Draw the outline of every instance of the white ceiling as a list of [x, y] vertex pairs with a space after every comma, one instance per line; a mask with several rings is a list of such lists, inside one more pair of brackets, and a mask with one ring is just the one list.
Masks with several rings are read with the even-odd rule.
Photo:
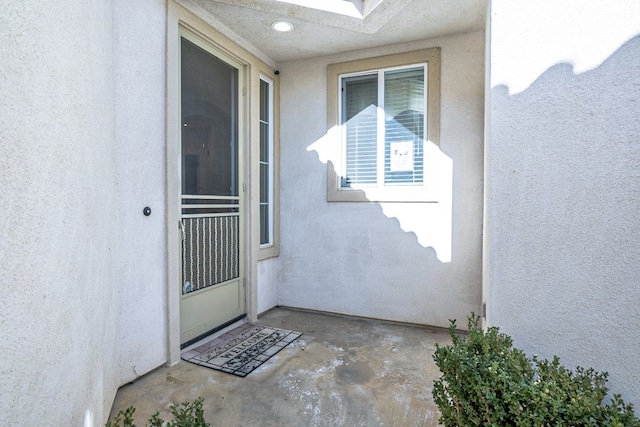
[[[455, 33], [484, 30], [486, 17], [487, 0], [177, 0], [181, 4], [211, 24], [221, 29], [236, 41], [272, 64], [385, 45], [426, 39]], [[272, 22], [284, 19], [294, 24], [294, 30], [288, 33], [278, 33], [271, 29]]]

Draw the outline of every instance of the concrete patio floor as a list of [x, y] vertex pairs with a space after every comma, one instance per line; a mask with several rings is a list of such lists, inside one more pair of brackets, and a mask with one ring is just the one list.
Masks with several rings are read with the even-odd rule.
[[450, 343], [447, 331], [430, 328], [277, 307], [261, 316], [258, 323], [270, 326], [302, 332], [302, 336], [245, 378], [237, 377], [182, 361], [173, 367], [162, 367], [121, 388], [118, 392], [111, 412], [112, 416], [132, 405], [136, 407], [135, 422], [141, 427], [157, 409], [165, 420], [172, 419], [168, 411], [172, 402], [191, 401], [203, 396], [205, 420], [215, 426], [435, 426], [439, 415], [431, 393], [433, 381], [441, 375], [432, 359], [436, 343]]

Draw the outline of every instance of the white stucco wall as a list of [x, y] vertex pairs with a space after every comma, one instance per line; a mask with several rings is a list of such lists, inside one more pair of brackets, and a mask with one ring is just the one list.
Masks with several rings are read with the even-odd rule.
[[[115, 74], [115, 105], [116, 185], [114, 189], [118, 196], [118, 206], [113, 218], [116, 223], [117, 250], [113, 251], [114, 261], [114, 273], [118, 290], [118, 361], [118, 377], [121, 384], [132, 380], [164, 363], [167, 356], [167, 294], [165, 256], [166, 252], [165, 177], [165, 58], [166, 6], [164, 0], [149, 0], [134, 2], [120, 0], [115, 3], [114, 16]], [[143, 210], [147, 205], [153, 211], [149, 217], [143, 216]]]
[[110, 399], [118, 384], [115, 372], [117, 344], [117, 281], [111, 267], [117, 244], [113, 219], [118, 203], [114, 188], [116, 180], [114, 133], [114, 90], [111, 6], [107, 1], [81, 5], [75, 2], [54, 2], [3, 2], [0, 18], [0, 77], [2, 97], [0, 104], [0, 197], [5, 225], [0, 233], [1, 284], [0, 307], [0, 371], [0, 410], [3, 425], [82, 425], [86, 419], [102, 422], [104, 400]]
[[[447, 327], [449, 318], [464, 319], [472, 311], [479, 311], [481, 303], [482, 150], [484, 78], [484, 33], [469, 33], [426, 41], [281, 64], [281, 241], [278, 303], [282, 305]], [[439, 203], [387, 204], [359, 203], [327, 203], [326, 198], [327, 175], [326, 164], [330, 142], [327, 137], [327, 64], [421, 49], [441, 46], [441, 197]]]
[[489, 324], [498, 326], [514, 338], [516, 346], [548, 358], [558, 354], [566, 367], [589, 366], [610, 373], [610, 390], [636, 405], [640, 404], [640, 343], [636, 333], [640, 325], [640, 241], [637, 234], [640, 227], [640, 98], [640, 3], [627, 1], [595, 2], [545, 0], [525, 3], [494, 0], [491, 16], [491, 84], [486, 163], [486, 271]]
[[[164, 211], [164, 2], [151, 0], [139, 3], [98, 1], [85, 4], [70, 1], [45, 3], [38, 1], [4, 2], [0, 16], [0, 89], [0, 204], [5, 222], [0, 233], [0, 355], [0, 425], [103, 425], [118, 386], [163, 363], [165, 356]], [[154, 210], [151, 218], [144, 217], [141, 210], [148, 205]]]
[[277, 258], [268, 258], [257, 263], [257, 314], [262, 313], [278, 305], [279, 265]]

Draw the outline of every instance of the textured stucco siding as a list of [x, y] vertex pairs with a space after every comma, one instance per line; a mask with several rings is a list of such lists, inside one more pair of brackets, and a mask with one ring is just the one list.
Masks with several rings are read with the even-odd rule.
[[[470, 311], [479, 311], [481, 300], [482, 148], [484, 79], [484, 33], [470, 33], [421, 42], [281, 64], [281, 232], [279, 304], [349, 314], [448, 327], [448, 319], [466, 317]], [[328, 203], [326, 198], [328, 141], [327, 134], [327, 64], [441, 46], [441, 147], [443, 159], [441, 163], [441, 197], [439, 203]]]
[[[115, 136], [117, 173], [116, 192], [118, 196], [118, 206], [113, 219], [116, 224], [117, 249], [114, 253], [114, 274], [118, 291], [118, 329], [119, 333], [118, 376], [121, 384], [132, 380], [164, 363], [167, 356], [167, 292], [165, 258], [166, 254], [165, 147], [165, 26], [166, 6], [164, 0], [146, 0], [138, 3], [121, 0], [115, 3], [114, 21], [115, 67]], [[149, 206], [152, 212], [149, 217], [143, 216], [143, 208]]]
[[0, 344], [0, 377], [2, 425], [82, 425], [85, 417], [102, 422], [103, 402], [111, 399], [117, 386], [115, 350], [117, 346], [115, 277], [111, 268], [116, 243], [112, 218], [118, 204], [114, 189], [116, 181], [113, 101], [114, 89], [111, 7], [107, 2], [83, 5], [26, 1], [3, 4], [0, 31], [2, 35], [0, 74], [3, 101], [0, 105], [0, 169], [0, 196], [5, 224], [0, 235], [1, 282], [0, 315], [2, 330]]
[[640, 4], [632, 2], [595, 3], [542, 1], [514, 7], [511, 1], [494, 1], [491, 16], [491, 85], [487, 148], [486, 266], [488, 321], [514, 337], [516, 346], [545, 357], [559, 356], [566, 367], [587, 366], [610, 373], [610, 389], [636, 404], [640, 403], [640, 342], [636, 335], [640, 324], [640, 238], [640, 83]]
[[[88, 3], [25, 1], [3, 3], [0, 19], [0, 84], [2, 96], [0, 111], [0, 199], [4, 221], [0, 237], [0, 336], [0, 425], [103, 425], [118, 387], [164, 362], [166, 355], [165, 337], [164, 232], [164, 3], [158, 0], [139, 3], [98, 1]], [[153, 214], [148, 219], [141, 214], [145, 205], [152, 206]]]
[[278, 295], [279, 277], [278, 262], [277, 258], [270, 258], [257, 262], [257, 314], [262, 313], [278, 305]]

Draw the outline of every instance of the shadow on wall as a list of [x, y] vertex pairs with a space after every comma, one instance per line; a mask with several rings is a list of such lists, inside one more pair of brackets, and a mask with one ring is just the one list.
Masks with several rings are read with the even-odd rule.
[[[453, 161], [440, 151], [440, 195], [437, 203], [327, 202], [327, 170], [333, 167], [328, 155], [334, 140], [326, 131], [306, 146], [307, 156], [300, 156], [303, 147], [283, 146], [284, 158], [295, 159], [296, 165], [287, 169], [287, 174], [281, 183], [283, 213], [281, 223], [283, 239], [281, 244], [279, 304], [284, 305], [435, 326], [447, 327], [451, 318], [465, 318], [472, 311], [478, 312], [481, 300], [480, 277], [481, 204], [478, 196], [468, 205], [475, 208], [474, 217], [454, 230], [453, 209]], [[457, 191], [461, 199], [465, 190], [462, 186]], [[318, 159], [327, 166], [320, 168]], [[464, 215], [458, 218], [464, 223]], [[456, 237], [460, 245], [454, 244]]]
[[[386, 138], [391, 132], [385, 134], [385, 153], [379, 152], [375, 169], [377, 178], [398, 172], [407, 181], [406, 172], [420, 169], [402, 166], [391, 168], [390, 150], [392, 142], [426, 152], [425, 160], [437, 164], [437, 193], [436, 202], [388, 202], [388, 194], [372, 196], [362, 182], [353, 183], [349, 174], [339, 173], [362, 201], [329, 201], [327, 188], [337, 189], [341, 179], [335, 173], [340, 161], [340, 128], [333, 126], [334, 112], [328, 117], [330, 95], [327, 91], [327, 67], [332, 59], [323, 58], [286, 64], [282, 69], [281, 182], [281, 243], [278, 264], [278, 304], [383, 319], [447, 327], [451, 318], [464, 319], [472, 311], [478, 312], [481, 304], [482, 150], [482, 84], [480, 60], [484, 38], [474, 34], [458, 41], [478, 49], [472, 57], [457, 52], [462, 49], [457, 40], [443, 40], [445, 47], [451, 45], [451, 55], [446, 56], [447, 71], [441, 80], [440, 113], [440, 148], [430, 142], [431, 137], [413, 129], [422, 127], [412, 111], [420, 111], [417, 106], [401, 104], [389, 107], [390, 111], [371, 111], [370, 116], [378, 118], [376, 126], [392, 125], [394, 139]], [[365, 97], [347, 115], [348, 121], [371, 109], [372, 101]], [[433, 169], [425, 163], [425, 183], [431, 184]], [[377, 134], [370, 139], [371, 146], [383, 146]], [[374, 121], [361, 116], [363, 126]], [[415, 183], [402, 182], [397, 188], [408, 187]], [[414, 165], [421, 163], [414, 157]]]
[[510, 95], [506, 86], [493, 87], [491, 98], [491, 156], [489, 164], [491, 262], [491, 323], [502, 327], [525, 351], [549, 357], [557, 353], [567, 366], [585, 365], [609, 372], [612, 391], [623, 393], [626, 400], [640, 396], [640, 342], [633, 338], [640, 325], [639, 301], [640, 213], [640, 35], [620, 47], [596, 68], [577, 74], [569, 64], [553, 65], [523, 92]]
[[[443, 263], [451, 263], [452, 255], [452, 220], [453, 164], [452, 159], [442, 152], [436, 144], [424, 139], [420, 142], [423, 147], [425, 169], [432, 169], [438, 171], [434, 173], [424, 172], [424, 179], [433, 181], [431, 191], [434, 195], [434, 203], [390, 203], [378, 202], [385, 216], [389, 218], [397, 218], [401, 230], [415, 235], [418, 244], [424, 248], [433, 248], [438, 260]], [[320, 161], [327, 164], [328, 172], [326, 181], [327, 185], [344, 182], [344, 174], [338, 173], [332, 159], [338, 154], [335, 146], [340, 140], [338, 127], [330, 130], [308, 147], [306, 151], [315, 151]], [[376, 198], [369, 196], [366, 186], [358, 189], [346, 190], [352, 193], [356, 193], [360, 198], [374, 202]]]

